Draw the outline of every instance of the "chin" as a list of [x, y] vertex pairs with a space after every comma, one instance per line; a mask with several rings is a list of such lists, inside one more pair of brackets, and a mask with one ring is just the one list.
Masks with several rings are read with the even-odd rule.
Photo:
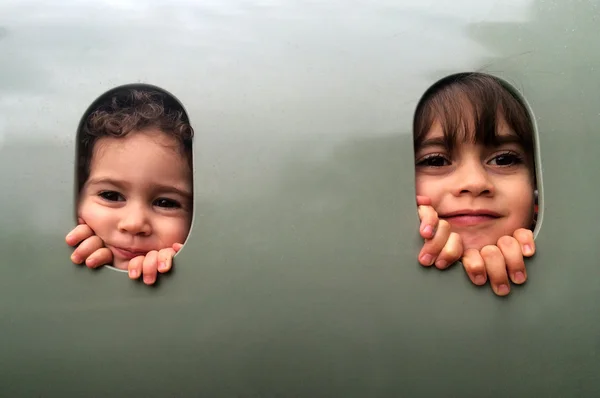
[[483, 234], [479, 234], [475, 235], [462, 235], [461, 237], [463, 245], [463, 250], [472, 249], [480, 250], [484, 247], [488, 245], [496, 245], [497, 240]]
[[129, 261], [123, 260], [114, 260], [113, 264], [111, 265], [114, 267], [121, 270], [128, 270], [128, 265]]

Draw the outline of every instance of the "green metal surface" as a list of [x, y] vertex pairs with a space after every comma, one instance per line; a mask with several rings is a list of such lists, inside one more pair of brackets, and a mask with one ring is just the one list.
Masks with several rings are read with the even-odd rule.
[[[342, 1], [86, 2], [52, 3], [0, 0], [0, 266], [0, 396], [208, 396], [249, 397], [548, 396], [597, 396], [600, 392], [600, 339], [597, 213], [600, 125], [600, 9], [598, 1], [394, 1], [350, 2]], [[476, 69], [504, 78], [521, 92], [537, 119], [543, 179], [543, 224], [536, 239], [538, 252], [527, 264], [529, 281], [501, 300], [488, 287], [473, 287], [459, 265], [445, 272], [423, 269], [415, 260], [421, 242], [417, 234], [411, 130], [413, 110], [422, 92], [446, 74]], [[95, 272], [71, 263], [64, 236], [73, 226], [74, 149], [76, 129], [84, 110], [102, 93], [118, 85], [139, 82], [154, 84], [171, 92], [185, 105], [195, 130], [195, 208], [193, 228], [172, 273], [150, 288], [106, 267]]]

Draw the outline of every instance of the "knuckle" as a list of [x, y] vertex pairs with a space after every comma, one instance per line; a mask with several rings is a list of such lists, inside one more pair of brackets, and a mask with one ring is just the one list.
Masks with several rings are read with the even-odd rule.
[[474, 258], [478, 258], [479, 256], [478, 257], [479, 252], [475, 249], [471, 248], [464, 250], [464, 257]]
[[485, 268], [485, 264], [481, 256], [477, 255], [469, 255], [471, 256], [467, 256], [463, 257], [462, 262], [465, 267], [471, 270], [481, 270]]
[[102, 261], [109, 262], [112, 258], [112, 252], [107, 248], [102, 248], [99, 252], [98, 256]]
[[517, 230], [513, 234], [515, 238], [516, 239], [522, 242], [529, 240], [533, 240], [533, 231], [523, 228], [521, 228]]
[[83, 225], [78, 225], [74, 230], [74, 231], [77, 235], [79, 237], [82, 239], [86, 238], [92, 235], [92, 231], [90, 227], [85, 224], [81, 224]]
[[450, 229], [450, 223], [445, 220], [439, 220], [438, 223], [438, 230], [445, 231], [449, 231]]
[[464, 263], [463, 261], [463, 265], [467, 273], [471, 273], [475, 274], [477, 273], [481, 273], [485, 271], [485, 266], [484, 264], [479, 262], [471, 263]]
[[460, 248], [455, 245], [451, 245], [444, 248], [443, 253], [446, 257], [450, 258], [455, 259], [459, 258], [462, 253], [461, 252]]
[[77, 247], [76, 252], [80, 255], [84, 256], [88, 256], [94, 252], [95, 251], [94, 246], [89, 240], [85, 240]]
[[481, 252], [482, 257], [496, 257], [501, 255], [501, 251], [500, 250], [497, 246], [493, 245], [487, 245], [482, 248], [480, 252]]
[[156, 263], [157, 263], [158, 252], [156, 251], [150, 251], [145, 257], [143, 261], [143, 268], [145, 272], [149, 272], [157, 267]]
[[162, 258], [166, 258], [172, 255], [173, 249], [169, 248], [167, 248], [160, 250], [159, 255]]
[[461, 262], [462, 262], [463, 266], [467, 272], [475, 273], [476, 272], [481, 272], [485, 271], [485, 265], [481, 258], [479, 257], [474, 257], [470, 259], [463, 258]]
[[503, 236], [498, 239], [497, 244], [500, 248], [501, 247], [509, 248], [513, 246], [518, 243], [517, 242], [516, 239], [510, 236]]
[[100, 248], [104, 246], [104, 243], [102, 239], [96, 235], [93, 236], [89, 238], [88, 239], [90, 243], [91, 246], [92, 244], [95, 248], [96, 247]]
[[429, 212], [428, 210], [429, 210], [428, 206], [423, 205], [419, 205], [421, 206], [418, 206], [418, 213], [421, 219], [425, 218], [428, 216]]

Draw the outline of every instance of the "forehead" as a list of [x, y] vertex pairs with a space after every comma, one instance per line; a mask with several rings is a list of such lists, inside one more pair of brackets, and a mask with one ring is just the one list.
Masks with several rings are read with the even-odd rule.
[[145, 131], [134, 131], [123, 137], [102, 137], [95, 143], [90, 164], [90, 176], [111, 177], [116, 177], [134, 182], [181, 184], [184, 181], [191, 180], [191, 171], [176, 139], [158, 130], [149, 130]]
[[[446, 146], [452, 147], [463, 144], [488, 144], [497, 145], [509, 142], [521, 143], [521, 139], [515, 131], [507, 124], [502, 115], [498, 115], [495, 126], [493, 126], [493, 131], [487, 132], [477, 131], [473, 122], [469, 123], [464, 123], [462, 128], [454, 129], [450, 131], [438, 118], [434, 119], [429, 129], [424, 136], [421, 145], [426, 145], [428, 141], [432, 140], [443, 141]], [[489, 139], [482, 138], [489, 135]]]

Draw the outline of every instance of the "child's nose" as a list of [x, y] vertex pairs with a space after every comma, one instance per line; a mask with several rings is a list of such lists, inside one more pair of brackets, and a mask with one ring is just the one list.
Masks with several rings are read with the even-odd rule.
[[147, 210], [141, 205], [132, 204], [122, 209], [124, 214], [119, 223], [118, 229], [122, 232], [126, 232], [135, 235], [149, 235], [151, 232], [151, 226]]
[[470, 194], [475, 196], [486, 195], [494, 195], [494, 186], [487, 171], [482, 163], [478, 161], [476, 162], [468, 162], [461, 165], [457, 171], [457, 181], [455, 187], [455, 195]]

